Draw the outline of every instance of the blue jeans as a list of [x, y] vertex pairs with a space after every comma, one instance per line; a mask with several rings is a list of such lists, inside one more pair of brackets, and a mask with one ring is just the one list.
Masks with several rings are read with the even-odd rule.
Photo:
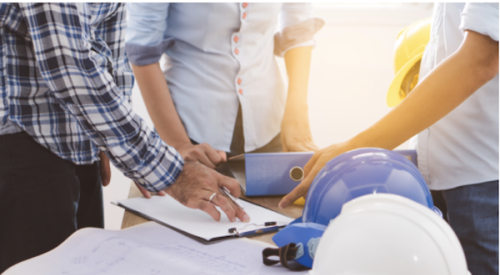
[[448, 190], [443, 190], [443, 196], [446, 201], [448, 212], [448, 221], [458, 237], [464, 250], [469, 271], [474, 275], [498, 274], [498, 238], [499, 230], [498, 217], [499, 201], [498, 197], [499, 187], [499, 180], [477, 184], [463, 186]]

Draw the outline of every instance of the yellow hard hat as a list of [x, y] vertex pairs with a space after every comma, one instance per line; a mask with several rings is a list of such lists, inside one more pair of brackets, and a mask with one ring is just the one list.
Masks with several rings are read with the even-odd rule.
[[420, 62], [426, 46], [428, 44], [430, 37], [431, 18], [428, 18], [414, 23], [400, 31], [397, 37], [397, 40], [394, 51], [394, 68], [396, 75], [389, 88], [386, 99], [388, 107], [393, 107], [399, 104], [416, 85], [418, 81], [420, 66]]

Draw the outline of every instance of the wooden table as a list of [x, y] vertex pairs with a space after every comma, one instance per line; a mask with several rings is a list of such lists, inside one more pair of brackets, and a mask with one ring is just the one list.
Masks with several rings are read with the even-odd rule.
[[[295, 219], [301, 216], [302, 212], [303, 206], [293, 205], [285, 209], [281, 209], [277, 206], [282, 197], [282, 196], [251, 197], [241, 197], [245, 199], [273, 210]], [[125, 211], [122, 223], [122, 229], [150, 221], [146, 219], [127, 211]], [[273, 237], [275, 233], [269, 233], [254, 237], [251, 237], [251, 239], [259, 240], [274, 245], [274, 243], [271, 238]], [[133, 182], [130, 188], [129, 198], [141, 197], [142, 195], [139, 190]]]

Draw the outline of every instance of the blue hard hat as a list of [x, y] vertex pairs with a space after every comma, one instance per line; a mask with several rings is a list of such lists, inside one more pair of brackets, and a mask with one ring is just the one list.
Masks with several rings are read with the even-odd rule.
[[329, 161], [316, 177], [310, 186], [302, 216], [280, 231], [273, 237], [273, 241], [280, 247], [291, 243], [295, 243], [305, 248], [305, 252], [294, 260], [307, 267], [312, 267], [315, 246], [308, 245], [312, 240], [316, 240], [322, 235], [321, 228], [312, 224], [327, 226], [329, 222], [340, 214], [343, 204], [355, 198], [365, 195], [377, 193], [387, 193], [399, 195], [408, 198], [429, 208], [442, 217], [441, 211], [434, 206], [430, 191], [424, 179], [414, 164], [402, 155], [389, 150], [374, 148], [363, 148], [344, 153]]
[[375, 148], [363, 148], [347, 152], [329, 161], [312, 182], [307, 196], [302, 218], [304, 222], [313, 222], [328, 225], [329, 221], [339, 215], [343, 204], [353, 199], [364, 195], [378, 193], [388, 193], [403, 196], [423, 205], [440, 214], [439, 210], [435, 208], [430, 191], [424, 179], [414, 164], [403, 156], [393, 151]]

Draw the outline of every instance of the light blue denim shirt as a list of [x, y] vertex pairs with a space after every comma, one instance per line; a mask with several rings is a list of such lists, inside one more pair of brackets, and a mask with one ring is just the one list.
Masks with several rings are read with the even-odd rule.
[[126, 43], [126, 51], [132, 64], [140, 66], [158, 62], [163, 54], [166, 54], [163, 69], [177, 111], [190, 138], [200, 143], [206, 142], [216, 149], [229, 151], [238, 109], [238, 102], [241, 104], [245, 139], [245, 150], [250, 151], [265, 145], [279, 133], [286, 100], [286, 89], [277, 65], [275, 54], [280, 56], [293, 47], [314, 45], [313, 35], [324, 24], [322, 20], [312, 18], [312, 5], [302, 3], [288, 4], [236, 3], [128, 3], [129, 16]]

